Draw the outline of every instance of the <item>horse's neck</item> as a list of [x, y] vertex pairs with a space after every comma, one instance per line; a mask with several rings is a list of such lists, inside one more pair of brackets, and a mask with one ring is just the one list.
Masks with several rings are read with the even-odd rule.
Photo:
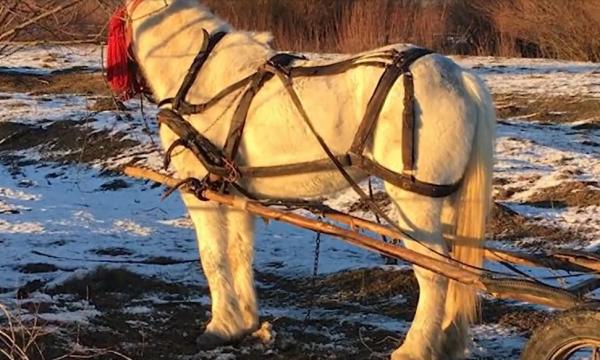
[[[220, 91], [223, 86], [235, 82], [256, 69], [268, 55], [270, 49], [257, 35], [233, 31], [231, 27], [194, 1], [177, 0], [167, 9], [152, 16], [136, 21], [132, 23], [134, 51], [146, 79], [157, 99], [161, 100], [176, 95], [195, 57], [202, 48], [204, 41], [204, 30], [213, 34], [218, 31], [231, 32], [217, 46], [204, 66], [199, 77], [190, 93], [190, 101], [203, 101]], [[144, 13], [143, 9], [137, 9], [136, 13]]]
[[255, 34], [237, 31], [239, 32], [231, 32], [219, 43], [205, 64], [197, 80], [197, 84], [190, 94], [190, 98], [208, 96], [209, 98], [220, 92], [226, 87], [256, 72], [266, 61], [270, 57], [273, 50], [262, 39], [263, 34]]

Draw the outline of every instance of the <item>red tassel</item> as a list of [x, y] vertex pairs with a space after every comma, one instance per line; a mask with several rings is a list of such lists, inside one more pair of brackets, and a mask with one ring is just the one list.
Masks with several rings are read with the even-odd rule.
[[129, 54], [129, 41], [128, 37], [126, 16], [127, 16], [126, 8], [122, 7], [113, 14], [110, 20], [108, 30], [107, 68], [107, 80], [112, 90], [123, 100], [128, 100], [137, 94], [139, 87], [136, 80], [137, 78], [131, 58]]

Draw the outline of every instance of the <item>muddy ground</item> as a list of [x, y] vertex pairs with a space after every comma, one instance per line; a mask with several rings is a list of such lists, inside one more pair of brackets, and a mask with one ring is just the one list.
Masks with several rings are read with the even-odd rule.
[[[54, 359], [69, 354], [84, 354], [103, 359], [202, 359], [360, 359], [383, 358], [402, 342], [402, 334], [363, 322], [344, 320], [350, 318], [393, 319], [410, 323], [418, 295], [418, 287], [410, 270], [401, 268], [393, 270], [379, 268], [348, 271], [317, 278], [315, 282], [305, 277], [283, 277], [274, 272], [256, 271], [261, 307], [291, 309], [290, 314], [262, 317], [274, 328], [274, 341], [267, 345], [251, 340], [239, 346], [198, 355], [194, 342], [209, 318], [208, 289], [140, 275], [125, 269], [102, 267], [84, 276], [56, 285], [37, 280], [21, 287], [17, 294], [29, 312], [41, 312], [52, 305], [39, 301], [27, 303], [30, 293], [41, 292], [59, 300], [61, 307], [75, 310], [91, 306], [100, 313], [87, 324], [66, 325], [41, 320], [35, 326], [47, 325], [43, 333], [15, 333], [17, 342], [27, 344], [30, 359]], [[55, 164], [87, 164], [113, 157], [136, 144], [123, 134], [97, 130], [89, 126], [95, 112], [114, 108], [115, 104], [107, 95], [106, 87], [99, 73], [81, 69], [41, 76], [12, 73], [0, 73], [0, 93], [82, 94], [94, 97], [89, 117], [78, 121], [64, 120], [32, 125], [15, 122], [0, 122], [0, 162], [14, 174], [29, 166], [51, 166]], [[524, 246], [535, 247], [540, 243], [572, 241], [581, 236], [578, 232], [539, 223], [496, 202], [489, 230], [491, 239], [511, 244], [528, 239]], [[600, 101], [596, 99], [573, 99], [537, 98], [533, 101], [524, 97], [509, 98], [502, 96], [498, 111], [501, 117], [536, 114], [530, 117], [558, 123], [597, 116], [600, 112]], [[482, 325], [512, 327], [525, 337], [550, 315], [539, 308], [485, 298]], [[539, 208], [600, 205], [600, 192], [597, 184], [573, 180], [531, 195], [526, 204]], [[500, 201], [521, 190], [498, 177], [495, 181], [496, 199]], [[59, 269], [49, 263], [31, 263], [18, 270], [24, 273], [51, 273]], [[109, 171], [103, 191], [118, 191], [131, 185], [124, 181], [111, 179]], [[97, 254], [116, 260], [127, 253], [127, 249], [99, 248]], [[23, 152], [35, 148], [41, 155], [40, 159], [30, 160]], [[148, 266], [168, 266], [170, 258], [148, 261]], [[305, 322], [304, 317], [309, 308], [314, 310], [310, 319]], [[376, 198], [385, 205], [386, 197], [380, 193]], [[351, 207], [356, 211], [365, 207], [358, 203]]]

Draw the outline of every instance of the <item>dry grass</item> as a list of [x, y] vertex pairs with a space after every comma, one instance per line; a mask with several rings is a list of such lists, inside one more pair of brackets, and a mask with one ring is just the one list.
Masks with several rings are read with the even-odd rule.
[[490, 25], [493, 29], [498, 43], [494, 50], [502, 55], [524, 55], [563, 58], [596, 61], [600, 61], [600, 0], [572, 0], [568, 1], [552, 0], [477, 0], [470, 2], [471, 13], [476, 13], [488, 19]]
[[0, 325], [0, 355], [3, 355], [6, 360], [29, 360], [31, 356], [41, 356], [42, 352], [38, 345], [38, 341], [46, 334], [43, 329], [38, 325], [36, 320], [31, 324], [24, 324], [19, 318], [14, 316], [3, 304], [0, 304], [0, 320], [5, 317], [5, 325]]
[[[19, 314], [14, 314], [4, 305], [0, 303], [0, 359], [7, 360], [16, 360], [47, 359], [47, 344], [44, 343], [50, 335], [39, 321], [38, 315], [35, 308], [31, 320], [23, 321]], [[107, 348], [88, 348], [76, 342], [71, 345], [72, 349], [64, 351], [64, 355], [48, 358], [52, 360], [83, 359], [111, 359], [132, 360], [131, 358], [117, 351]]]
[[[600, 61], [600, 0], [453, 0], [426, 5], [414, 0], [201, 0], [239, 29], [270, 31], [275, 35], [275, 46], [284, 49], [320, 52], [354, 52], [394, 42], [411, 42], [445, 53], [539, 57]], [[44, 21], [19, 35], [18, 40], [47, 39], [93, 39], [96, 34], [103, 33], [109, 14], [122, 0], [94, 0], [85, 2], [73, 12]], [[0, 31], [17, 23], [34, 10], [24, 8], [48, 7], [60, 0], [30, 0], [26, 1], [6, 0], [0, 7]], [[6, 10], [10, 6], [18, 8], [16, 17]]]
[[511, 56], [546, 57], [596, 61], [600, 61], [600, 37], [594, 35], [600, 33], [600, 0], [573, 0], [568, 2], [559, 0], [460, 0], [425, 6], [414, 0], [308, 0], [300, 2], [291, 0], [209, 0], [204, 1], [219, 14], [240, 28], [273, 31], [278, 48], [298, 50], [319, 51], [355, 52], [394, 42], [411, 42], [446, 53]]
[[600, 123], [600, 99], [594, 97], [580, 96], [555, 96], [551, 95], [539, 96], [524, 95], [515, 93], [510, 95], [502, 94], [495, 97], [495, 101], [497, 108], [497, 113], [500, 118], [520, 118], [541, 121], [550, 121], [554, 123], [570, 123], [578, 121], [587, 121], [591, 123]]

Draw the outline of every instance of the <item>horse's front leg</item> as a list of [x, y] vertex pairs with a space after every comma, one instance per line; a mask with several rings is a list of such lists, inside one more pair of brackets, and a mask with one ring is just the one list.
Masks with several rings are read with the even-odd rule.
[[238, 300], [245, 332], [250, 333], [257, 330], [259, 324], [258, 319], [258, 307], [257, 303], [253, 272], [254, 248], [254, 217], [248, 213], [238, 210], [227, 210], [228, 232], [228, 254], [233, 280], [234, 289]]
[[[414, 270], [419, 286], [419, 299], [414, 318], [409, 331], [402, 346], [392, 354], [392, 360], [437, 360], [446, 358], [442, 352], [442, 323], [448, 283], [447, 279], [428, 270], [415, 266]], [[396, 205], [398, 210], [400, 227], [421, 243], [408, 239], [404, 239], [405, 246], [414, 251], [434, 257], [439, 256], [427, 249], [429, 248], [440, 254], [447, 254], [448, 252], [442, 239], [441, 220], [442, 200], [426, 197], [402, 190], [392, 186], [386, 186], [386, 190]]]
[[228, 256], [228, 237], [226, 209], [212, 202], [203, 202], [188, 194], [184, 194], [183, 198], [195, 227], [202, 266], [210, 288], [212, 317], [204, 332], [197, 340], [200, 349], [210, 349], [240, 340], [245, 334], [243, 320], [234, 285], [230, 260]]

